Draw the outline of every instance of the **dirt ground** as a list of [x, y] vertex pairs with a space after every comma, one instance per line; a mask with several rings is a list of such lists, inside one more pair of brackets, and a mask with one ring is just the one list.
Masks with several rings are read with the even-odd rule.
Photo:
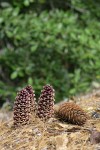
[[[69, 101], [73, 101], [76, 103], [82, 108], [83, 108], [90, 117], [89, 121], [88, 119], [85, 125], [83, 126], [74, 125], [63, 122], [58, 121], [57, 118], [52, 118], [47, 122], [43, 122], [39, 119], [37, 118], [33, 115], [31, 120], [32, 120], [30, 124], [16, 129], [13, 126], [13, 121], [12, 112], [6, 112], [5, 110], [1, 110], [0, 113], [0, 150], [100, 150], [100, 142], [96, 142], [96, 138], [94, 136], [92, 131], [94, 131], [95, 130], [98, 134], [100, 131], [100, 91], [95, 91], [91, 93], [84, 96], [74, 97]], [[56, 107], [58, 104], [54, 106]], [[99, 141], [100, 139], [100, 135], [99, 137]]]

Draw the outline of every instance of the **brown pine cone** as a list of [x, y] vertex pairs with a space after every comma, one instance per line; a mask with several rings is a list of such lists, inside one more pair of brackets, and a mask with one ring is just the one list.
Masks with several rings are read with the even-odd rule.
[[30, 104], [31, 106], [30, 105], [31, 113], [36, 111], [37, 104], [36, 103], [35, 93], [32, 87], [33, 86], [28, 85], [30, 86], [28, 86], [25, 88], [29, 94], [30, 96]]
[[14, 110], [13, 114], [14, 112], [13, 116], [14, 114], [13, 118], [14, 122], [14, 126], [24, 125], [29, 123], [30, 115], [30, 110], [31, 112], [30, 107], [30, 95], [26, 89], [22, 89], [17, 95], [16, 100], [14, 104]]
[[54, 97], [55, 95], [53, 87], [50, 85], [46, 85], [45, 87], [44, 85], [42, 92], [41, 90], [41, 94], [39, 98], [38, 103], [37, 114], [39, 118], [46, 120], [52, 117], [54, 113]]
[[85, 123], [88, 118], [87, 114], [82, 110], [79, 106], [72, 102], [68, 102], [61, 104], [59, 107], [59, 108], [56, 113], [57, 116], [60, 120], [65, 121], [69, 123], [75, 124], [82, 125]]

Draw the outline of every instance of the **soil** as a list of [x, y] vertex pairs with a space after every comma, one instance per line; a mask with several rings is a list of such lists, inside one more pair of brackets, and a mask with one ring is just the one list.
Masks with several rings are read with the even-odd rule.
[[[95, 91], [89, 94], [77, 97], [75, 97], [69, 100], [69, 101], [73, 101], [86, 111], [86, 112], [90, 117], [90, 119], [82, 126], [75, 125], [69, 124], [66, 122], [61, 122], [56, 118], [52, 118], [46, 122], [41, 121], [40, 119], [34, 116], [34, 113], [32, 116], [30, 124], [22, 127], [16, 128], [13, 127], [13, 112], [9, 112], [1, 109], [0, 112], [0, 150], [100, 150], [100, 140], [99, 142], [100, 136], [100, 91]], [[96, 136], [99, 135], [97, 136], [99, 137], [95, 137], [93, 133], [95, 131]], [[56, 104], [55, 107], [56, 108], [59, 104]]]

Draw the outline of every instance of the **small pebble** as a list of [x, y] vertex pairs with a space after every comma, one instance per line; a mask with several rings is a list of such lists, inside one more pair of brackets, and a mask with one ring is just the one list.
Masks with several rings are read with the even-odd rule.
[[93, 118], [100, 118], [100, 113], [96, 112], [93, 112], [92, 115]]

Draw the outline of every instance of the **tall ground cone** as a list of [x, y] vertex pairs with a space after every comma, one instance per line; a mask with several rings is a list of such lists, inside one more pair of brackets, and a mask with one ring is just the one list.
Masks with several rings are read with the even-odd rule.
[[32, 90], [32, 86], [28, 85], [30, 86], [28, 86], [25, 88], [29, 94], [30, 96], [30, 105], [31, 113], [35, 111], [36, 111], [36, 102], [35, 93], [33, 89]]
[[39, 118], [46, 120], [52, 117], [54, 113], [54, 97], [55, 95], [53, 87], [49, 85], [45, 85], [47, 86], [44, 86], [42, 92], [41, 90], [41, 94], [39, 98], [38, 103], [37, 114]]
[[30, 95], [26, 89], [22, 89], [17, 95], [16, 100], [14, 104], [14, 117], [13, 115], [14, 122], [14, 126], [24, 125], [29, 123], [30, 115], [30, 110], [31, 112], [30, 107]]
[[58, 110], [57, 110], [56, 114], [59, 118], [61, 120], [66, 121], [73, 124], [83, 125], [86, 121], [88, 118], [88, 117], [84, 111], [77, 105], [75, 103], [69, 102], [65, 102], [67, 103], [64, 103], [60, 105]]

